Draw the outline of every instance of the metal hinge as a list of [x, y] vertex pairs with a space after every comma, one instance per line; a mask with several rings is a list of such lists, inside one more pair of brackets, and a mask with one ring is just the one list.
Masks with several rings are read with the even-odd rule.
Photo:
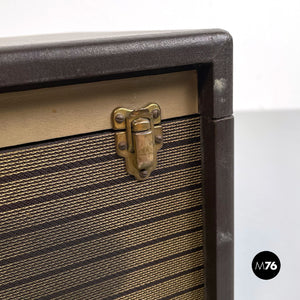
[[114, 110], [112, 116], [113, 128], [116, 130], [126, 130], [124, 131], [120, 131], [115, 133], [116, 149], [118, 155], [125, 158], [126, 162], [126, 168], [128, 173], [135, 176], [136, 180], [144, 180], [148, 178], [153, 170], [156, 168], [157, 162], [157, 152], [162, 146], [162, 128], [159, 124], [161, 123], [161, 114], [159, 105], [155, 104], [151, 104], [146, 107], [136, 110], [132, 110], [124, 108], [118, 108]]

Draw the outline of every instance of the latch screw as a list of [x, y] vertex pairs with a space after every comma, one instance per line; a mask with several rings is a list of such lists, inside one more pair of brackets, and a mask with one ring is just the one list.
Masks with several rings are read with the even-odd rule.
[[126, 142], [121, 142], [118, 144], [118, 148], [121, 150], [125, 150], [127, 147], [127, 146]]
[[146, 178], [148, 175], [148, 174], [147, 170], [141, 170], [139, 173], [142, 178]]
[[157, 135], [156, 137], [155, 135], [155, 142], [158, 144], [162, 143], [163, 139], [161, 135]]
[[153, 116], [155, 119], [159, 117], [160, 115], [160, 110], [156, 109], [152, 111]]
[[125, 116], [124, 115], [119, 113], [119, 115], [118, 113], [115, 117], [115, 119], [117, 123], [121, 123], [125, 121]]

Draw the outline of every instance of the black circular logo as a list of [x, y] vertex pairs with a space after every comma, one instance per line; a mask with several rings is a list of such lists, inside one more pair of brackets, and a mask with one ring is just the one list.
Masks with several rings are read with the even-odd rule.
[[258, 253], [254, 258], [252, 262], [252, 269], [255, 275], [261, 279], [267, 280], [272, 279], [277, 276], [280, 270], [281, 264], [279, 259], [276, 254], [273, 253], [269, 251], [265, 251]]

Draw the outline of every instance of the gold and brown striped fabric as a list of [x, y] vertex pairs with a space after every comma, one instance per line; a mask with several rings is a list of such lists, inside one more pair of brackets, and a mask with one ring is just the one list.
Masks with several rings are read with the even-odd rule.
[[115, 155], [114, 132], [107, 131], [4, 149], [0, 150], [0, 288], [0, 299], [136, 299], [140, 300], [195, 299], [204, 299], [205, 286], [204, 281], [202, 169], [201, 159], [200, 119], [198, 115], [163, 122], [164, 145], [158, 154], [158, 167], [147, 181], [139, 182], [126, 173], [123, 159]]

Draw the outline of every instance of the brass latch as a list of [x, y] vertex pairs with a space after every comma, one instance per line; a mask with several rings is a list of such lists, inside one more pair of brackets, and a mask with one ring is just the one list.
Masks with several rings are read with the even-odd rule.
[[132, 110], [124, 108], [118, 108], [114, 110], [112, 115], [113, 127], [116, 130], [126, 130], [124, 131], [120, 131], [115, 133], [116, 149], [118, 155], [125, 158], [126, 162], [126, 168], [128, 173], [135, 176], [136, 180], [144, 180], [148, 178], [153, 170], [156, 168], [157, 162], [157, 152], [162, 146], [162, 128], [159, 124], [161, 123], [161, 118], [160, 107], [156, 104], [151, 104], [146, 107], [138, 110]]

